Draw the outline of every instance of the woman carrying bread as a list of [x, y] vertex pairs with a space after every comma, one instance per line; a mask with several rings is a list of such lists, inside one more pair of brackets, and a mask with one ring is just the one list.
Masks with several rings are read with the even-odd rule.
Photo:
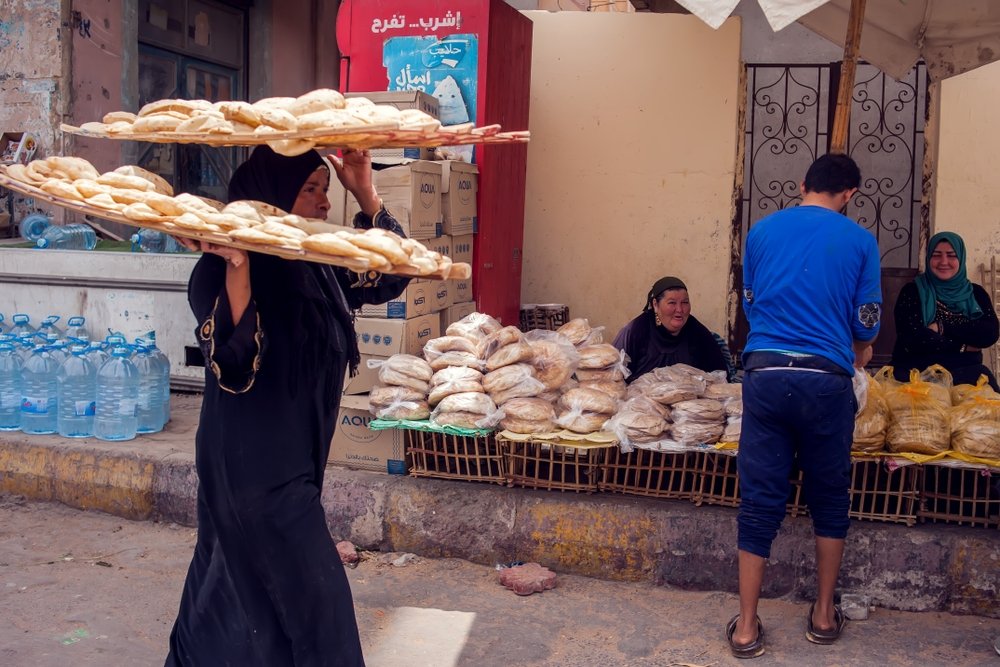
[[[196, 443], [196, 467], [199, 479], [197, 510], [198, 535], [170, 642], [166, 665], [340, 665], [354, 667], [364, 664], [349, 584], [321, 505], [323, 478], [346, 370], [356, 373], [359, 358], [352, 312], [364, 303], [382, 303], [400, 294], [409, 280], [375, 274], [361, 275], [330, 266], [272, 256], [188, 241], [189, 247], [204, 251], [189, 281], [189, 301], [199, 326], [196, 332], [206, 359], [206, 385]], [[311, 151], [296, 157], [283, 157], [262, 145], [236, 171], [229, 185], [229, 200], [255, 199], [305, 217], [326, 219], [329, 170], [318, 153]], [[354, 220], [355, 227], [382, 227], [403, 235], [398, 223], [385, 211], [371, 183], [371, 163], [366, 151], [346, 151], [342, 161], [330, 156], [338, 178], [360, 203], [362, 211]]]
[[613, 343], [615, 347], [626, 352], [629, 358], [628, 366], [631, 373], [627, 381], [632, 381], [654, 369], [679, 363], [683, 363], [708, 372], [720, 370], [727, 371], [727, 364], [720, 347], [714, 338], [712, 332], [691, 315], [691, 306], [686, 285], [677, 277], [664, 277], [655, 282], [647, 296], [646, 304], [642, 313], [626, 325], [618, 334]]
[[966, 269], [966, 251], [963, 239], [953, 232], [941, 232], [934, 235], [928, 243], [924, 271], [900, 290], [894, 312], [897, 338], [894, 345], [891, 362], [896, 380], [908, 381], [911, 369], [922, 370], [937, 363], [952, 373], [954, 384], [975, 384], [980, 375], [985, 375], [994, 390], [998, 390], [997, 381], [993, 374], [983, 363], [982, 350], [995, 344], [1000, 336], [1000, 327], [990, 296], [984, 288], [968, 279]]

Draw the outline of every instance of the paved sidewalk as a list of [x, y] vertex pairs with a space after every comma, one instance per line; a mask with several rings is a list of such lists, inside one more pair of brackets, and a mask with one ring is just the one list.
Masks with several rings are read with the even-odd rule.
[[[502, 487], [498, 485], [392, 476], [330, 467], [324, 492], [328, 521], [334, 536], [377, 551], [409, 551], [426, 557], [459, 558], [486, 565], [517, 560], [538, 562], [557, 571], [611, 580], [666, 584], [690, 590], [735, 592], [736, 510], [609, 494], [582, 495]], [[0, 492], [100, 511], [128, 519], [169, 521], [194, 526], [196, 487], [193, 444], [201, 396], [176, 395], [172, 421], [164, 432], [119, 443], [0, 433]], [[1000, 531], [931, 524], [911, 527], [855, 521], [848, 539], [840, 590], [866, 594], [883, 608], [916, 611], [948, 611], [1000, 618]], [[765, 582], [765, 596], [809, 600], [814, 589], [812, 524], [802, 518], [788, 518], [776, 542]]]

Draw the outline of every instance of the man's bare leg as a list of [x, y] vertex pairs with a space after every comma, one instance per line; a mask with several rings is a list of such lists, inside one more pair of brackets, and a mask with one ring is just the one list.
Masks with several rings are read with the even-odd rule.
[[[824, 537], [816, 537], [817, 589], [817, 596], [812, 616], [813, 627], [818, 630], [832, 630], [836, 628], [834, 613], [834, 594], [839, 574], [844, 548], [844, 540]], [[742, 580], [741, 582], [741, 600], [742, 598]], [[742, 579], [742, 565], [741, 567], [741, 581]]]
[[766, 559], [746, 551], [740, 550], [738, 554], [739, 576], [740, 614], [733, 636], [733, 641], [738, 645], [744, 645], [749, 644], [755, 640], [758, 632], [756, 620], [758, 603], [766, 564]]

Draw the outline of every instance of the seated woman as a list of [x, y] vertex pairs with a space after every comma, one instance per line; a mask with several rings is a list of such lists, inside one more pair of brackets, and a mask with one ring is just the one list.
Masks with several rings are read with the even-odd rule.
[[657, 281], [647, 295], [646, 305], [642, 313], [622, 328], [612, 343], [615, 347], [626, 352], [630, 360], [628, 366], [630, 371], [629, 382], [654, 369], [679, 363], [687, 364], [705, 371], [727, 371], [727, 364], [721, 349], [713, 336], [712, 332], [691, 315], [691, 306], [686, 285], [677, 277], [664, 277]]
[[896, 339], [891, 362], [896, 380], [908, 381], [911, 369], [922, 370], [933, 364], [939, 364], [951, 372], [955, 384], [975, 384], [981, 374], [986, 376], [994, 390], [998, 389], [995, 376], [983, 363], [982, 350], [996, 343], [1000, 334], [1000, 327], [990, 296], [983, 287], [970, 281], [966, 272], [966, 250], [962, 238], [953, 232], [939, 232], [929, 240], [924, 271], [901, 289], [895, 307]]

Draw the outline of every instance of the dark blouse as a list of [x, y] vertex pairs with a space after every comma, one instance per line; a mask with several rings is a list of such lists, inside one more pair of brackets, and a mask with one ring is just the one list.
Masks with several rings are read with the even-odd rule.
[[646, 311], [627, 324], [618, 334], [613, 343], [615, 347], [626, 352], [629, 358], [628, 366], [631, 373], [627, 383], [654, 369], [679, 363], [687, 364], [708, 372], [720, 370], [727, 371], [727, 365], [720, 346], [711, 332], [692, 315], [678, 334], [671, 334], [655, 322], [655, 314], [651, 311]]
[[[936, 333], [924, 325], [918, 290], [915, 282], [910, 282], [901, 289], [895, 307], [896, 338], [891, 361], [896, 379], [908, 381], [910, 369], [922, 370], [937, 363], [952, 372], [955, 384], [975, 384], [980, 374], [985, 374], [996, 388], [996, 380], [983, 362], [982, 350], [995, 344], [1000, 336], [1000, 325], [989, 295], [979, 284], [973, 284], [974, 296], [984, 315], [972, 320], [960, 313], [952, 313], [938, 301], [935, 319], [942, 331]], [[967, 350], [970, 346], [980, 350]]]

